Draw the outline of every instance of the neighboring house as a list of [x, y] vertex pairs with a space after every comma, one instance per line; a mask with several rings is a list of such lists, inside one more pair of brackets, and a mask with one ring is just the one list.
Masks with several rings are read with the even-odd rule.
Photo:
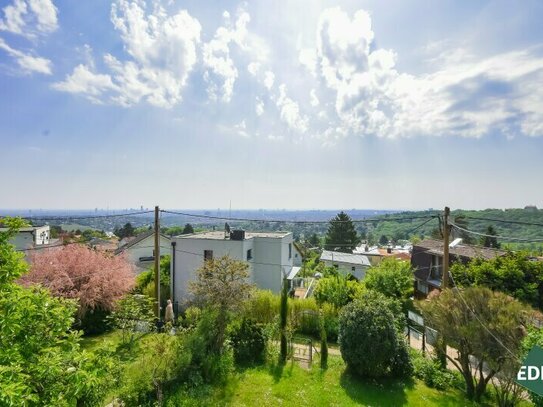
[[293, 250], [294, 254], [293, 259], [293, 266], [297, 267], [301, 267], [303, 262], [303, 251], [302, 246], [295, 242], [293, 242]]
[[173, 301], [181, 303], [189, 299], [188, 283], [195, 280], [197, 270], [202, 267], [206, 259], [218, 258], [227, 255], [236, 260], [246, 261], [249, 265], [250, 281], [259, 288], [269, 290], [279, 294], [283, 278], [289, 276], [293, 267], [294, 250], [292, 232], [246, 232], [242, 230], [234, 230], [229, 233], [222, 231], [215, 231], [183, 235], [172, 237], [171, 286]]
[[[45, 246], [51, 244], [50, 232], [50, 228], [49, 224], [44, 226], [37, 226], [20, 228], [15, 236], [10, 239], [10, 243], [14, 245], [16, 250], [21, 251], [30, 249], [35, 248], [39, 246]], [[0, 232], [9, 230], [6, 228], [0, 228]]]
[[[115, 252], [115, 256], [121, 253], [126, 253], [128, 260], [136, 266], [138, 274], [150, 267], [154, 261], [154, 230], [149, 230], [137, 236], [118, 248]], [[169, 255], [171, 251], [170, 238], [164, 234], [160, 234], [159, 247], [160, 245], [160, 256]]]
[[409, 261], [411, 256], [412, 245], [400, 246], [389, 246], [385, 248], [380, 247], [376, 246], [370, 247], [367, 243], [363, 243], [357, 247], [353, 250], [353, 254], [355, 254], [367, 256], [372, 266], [378, 265], [384, 258], [391, 257], [396, 258], [400, 260], [404, 260]]
[[336, 267], [340, 273], [344, 275], [350, 274], [357, 279], [361, 280], [365, 277], [367, 269], [371, 266], [371, 264], [367, 256], [358, 254], [353, 254], [323, 250], [320, 259], [327, 267]]
[[[414, 245], [411, 260], [411, 264], [414, 270], [415, 286], [415, 298], [425, 298], [432, 291], [441, 289], [443, 266], [443, 241], [432, 239], [426, 239]], [[479, 246], [463, 244], [461, 239], [455, 239], [449, 246], [449, 266], [455, 262], [468, 263], [471, 259], [480, 258], [490, 260], [505, 255], [505, 251]]]

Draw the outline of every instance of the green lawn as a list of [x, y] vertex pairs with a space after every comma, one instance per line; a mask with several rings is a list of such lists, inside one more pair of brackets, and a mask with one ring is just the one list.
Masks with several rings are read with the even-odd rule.
[[442, 392], [429, 388], [419, 381], [410, 381], [406, 382], [396, 381], [369, 382], [357, 379], [345, 372], [345, 366], [340, 357], [330, 357], [329, 368], [322, 372], [316, 363], [311, 370], [302, 369], [295, 363], [289, 363], [282, 368], [278, 366], [264, 366], [241, 370], [234, 374], [224, 387], [204, 388], [196, 394], [191, 394], [179, 389], [173, 391], [167, 399], [166, 406], [193, 406], [202, 405], [225, 406], [370, 406], [467, 406], [475, 405], [465, 399], [461, 391], [453, 390]]

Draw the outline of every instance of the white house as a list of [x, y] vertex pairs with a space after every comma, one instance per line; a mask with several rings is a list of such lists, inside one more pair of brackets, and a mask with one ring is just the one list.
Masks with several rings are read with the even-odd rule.
[[267, 289], [277, 293], [280, 292], [283, 277], [288, 276], [293, 266], [294, 250], [292, 232], [247, 232], [240, 230], [235, 230], [229, 233], [218, 231], [207, 232], [176, 236], [172, 238], [171, 287], [173, 301], [181, 303], [188, 299], [188, 283], [196, 279], [196, 272], [204, 263], [206, 259], [217, 258], [227, 255], [234, 259], [245, 261], [249, 264], [250, 281], [261, 289]]
[[[15, 250], [25, 250], [37, 247], [37, 246], [50, 245], [50, 228], [49, 224], [44, 226], [39, 226], [27, 227], [19, 229], [17, 234], [10, 239], [10, 243], [15, 246]], [[0, 228], [0, 231], [7, 231], [7, 228]]]
[[371, 264], [367, 256], [358, 254], [353, 254], [323, 250], [320, 259], [327, 267], [336, 267], [340, 273], [344, 275], [350, 274], [359, 280], [361, 280], [365, 277], [367, 269], [371, 266]]
[[[115, 254], [126, 253], [128, 260], [136, 266], [138, 274], [147, 269], [154, 263], [154, 230], [149, 230], [137, 236], [119, 247], [115, 252]], [[160, 248], [160, 256], [168, 255], [171, 251], [170, 239], [167, 235], [160, 234], [159, 244]]]

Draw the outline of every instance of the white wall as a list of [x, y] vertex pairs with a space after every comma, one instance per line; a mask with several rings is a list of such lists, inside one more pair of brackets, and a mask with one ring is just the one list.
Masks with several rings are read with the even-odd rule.
[[[337, 265], [338, 271], [343, 275], [351, 274], [360, 281], [364, 279], [368, 268], [368, 266], [358, 265], [353, 264], [334, 261], [324, 260], [325, 267], [334, 267]], [[353, 272], [352, 267], [356, 267]]]
[[[176, 242], [175, 267], [172, 260], [172, 297], [181, 304], [189, 298], [188, 283], [196, 279], [196, 271], [204, 264], [204, 250], [212, 250], [214, 259], [228, 254], [233, 259], [245, 261], [249, 264], [250, 281], [261, 289], [268, 289], [274, 292], [280, 292], [283, 272], [288, 273], [292, 265], [292, 258], [288, 259], [288, 243], [292, 244], [292, 234], [288, 234], [281, 238], [252, 237], [242, 241], [198, 238], [191, 238], [188, 236], [171, 238]], [[252, 252], [252, 259], [247, 262], [247, 252], [250, 248]]]
[[[125, 249], [124, 251], [126, 254], [128, 261], [133, 264], [140, 266], [143, 264], [138, 260], [142, 257], [152, 257], [154, 249], [154, 235], [150, 235], [141, 241]], [[159, 243], [160, 247], [160, 256], [171, 254], [171, 249], [170, 240], [161, 235]], [[138, 274], [146, 268], [138, 268]], [[153, 264], [152, 260], [151, 262], [148, 262], [149, 265]]]

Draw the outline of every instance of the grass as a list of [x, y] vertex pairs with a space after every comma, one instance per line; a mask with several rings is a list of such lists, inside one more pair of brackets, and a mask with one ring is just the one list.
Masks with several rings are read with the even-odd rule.
[[374, 381], [360, 380], [346, 372], [344, 362], [338, 357], [330, 357], [328, 370], [322, 371], [316, 363], [311, 370], [302, 369], [295, 363], [288, 363], [284, 366], [276, 365], [268, 365], [238, 370], [223, 386], [211, 388], [207, 387], [198, 392], [188, 392], [180, 388], [172, 392], [167, 399], [166, 406], [190, 406], [203, 405], [226, 406], [394, 406], [468, 406], [475, 405], [468, 401], [459, 390], [439, 391], [429, 388], [420, 381], [416, 380], [399, 381], [395, 380]]

